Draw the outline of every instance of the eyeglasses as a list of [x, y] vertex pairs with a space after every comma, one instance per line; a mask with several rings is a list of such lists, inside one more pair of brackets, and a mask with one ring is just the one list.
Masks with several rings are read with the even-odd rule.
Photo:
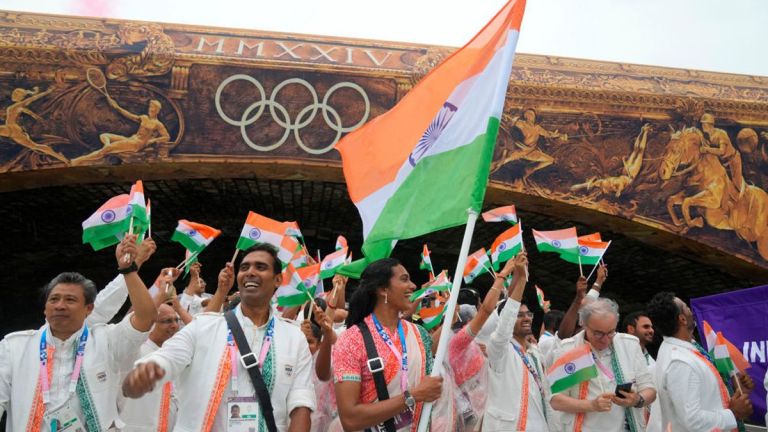
[[532, 318], [534, 317], [534, 313], [529, 311], [530, 312], [519, 312], [517, 316], [519, 318], [517, 319], [524, 318]]
[[158, 324], [169, 325], [176, 323], [177, 324], [181, 322], [181, 320], [180, 318], [176, 318], [174, 319], [166, 319], [158, 321], [157, 322]]
[[606, 337], [611, 338], [616, 335], [616, 331], [614, 330], [612, 331], [607, 333], [599, 331], [594, 330], [588, 327], [586, 327], [593, 335], [596, 339], [601, 339]]

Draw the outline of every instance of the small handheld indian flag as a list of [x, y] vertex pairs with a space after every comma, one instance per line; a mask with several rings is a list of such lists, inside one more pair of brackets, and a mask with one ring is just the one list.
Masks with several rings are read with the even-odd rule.
[[221, 231], [212, 227], [202, 224], [182, 219], [178, 221], [177, 226], [171, 238], [171, 240], [179, 243], [193, 253], [202, 251], [206, 247], [217, 237], [221, 234]]
[[340, 235], [337, 238], [335, 248], [337, 250], [348, 248], [347, 240], [344, 236]]
[[275, 247], [278, 251], [278, 256], [284, 267], [290, 262], [296, 252], [300, 247], [297, 241], [291, 237], [284, 235], [285, 231], [285, 224], [251, 211], [249, 211], [247, 218], [235, 248], [241, 250], [245, 250], [257, 244], [266, 243]]
[[420, 269], [428, 271], [430, 273], [430, 277], [434, 277], [434, 271], [433, 266], [431, 261], [430, 252], [426, 244], [423, 244], [423, 250], [421, 256]]
[[748, 360], [744, 357], [743, 353], [720, 332], [715, 332], [709, 323], [705, 320], [703, 320], [703, 332], [708, 351], [711, 357], [715, 357], [714, 348], [721, 342], [718, 342], [718, 333], [722, 338], [722, 344], [727, 347], [730, 357], [737, 369], [742, 372], [751, 367], [751, 365]]
[[303, 236], [299, 227], [298, 223], [295, 221], [288, 221], [284, 222], [285, 228], [285, 235], [291, 236], [299, 242], [302, 243], [304, 242]]
[[417, 290], [410, 296], [409, 300], [413, 302], [429, 295], [439, 292], [443, 292], [450, 291], [452, 285], [446, 271], [444, 270], [434, 279], [424, 284], [421, 289]]
[[712, 358], [716, 368], [722, 375], [730, 376], [736, 372], [736, 367], [730, 355], [726, 341], [721, 332], [717, 332], [716, 339], [716, 344], [713, 350]]
[[575, 264], [590, 265], [597, 265], [603, 257], [611, 243], [610, 241], [608, 242], [584, 240], [580, 236], [578, 239], [578, 248], [577, 253], [565, 252], [561, 253], [560, 257], [564, 260]]
[[546, 302], [545, 298], [545, 294], [543, 290], [537, 285], [535, 285], [537, 300], [540, 307], [541, 307], [544, 311]]
[[490, 262], [485, 248], [482, 248], [473, 253], [468, 257], [463, 274], [465, 283], [471, 283], [474, 279], [483, 274], [489, 272]]
[[522, 249], [523, 238], [522, 240], [521, 224], [517, 224], [499, 235], [495, 240], [492, 245], [490, 252], [494, 270], [499, 271], [501, 263], [505, 262], [515, 257]]
[[308, 266], [308, 257], [304, 249], [305, 248], [299, 248], [294, 254], [294, 255], [291, 259], [291, 264], [296, 268], [302, 268]]
[[347, 256], [348, 248], [343, 248], [326, 256], [322, 261], [320, 267], [320, 278], [323, 279], [335, 276], [337, 270], [345, 264], [347, 260]]
[[276, 292], [277, 302], [278, 306], [288, 307], [299, 306], [314, 298], [319, 278], [319, 264], [309, 266], [297, 269], [290, 265], [283, 271], [283, 285], [279, 287]]
[[482, 214], [482, 217], [485, 222], [509, 222], [513, 224], [517, 224], [518, 220], [515, 207], [513, 204], [508, 206], [500, 207], [487, 211]]
[[423, 327], [428, 330], [431, 330], [440, 324], [443, 320], [445, 307], [448, 301], [439, 295], [438, 295], [433, 305], [426, 308], [420, 308], [419, 313], [423, 323]]
[[90, 244], [94, 250], [100, 250], [109, 246], [119, 243], [123, 235], [128, 231], [132, 212], [130, 205], [130, 196], [127, 194], [121, 194], [110, 199], [106, 202], [94, 213], [82, 223], [83, 231], [82, 240], [84, 244]]
[[547, 377], [550, 383], [552, 393], [559, 393], [571, 387], [598, 376], [598, 372], [589, 345], [581, 345], [565, 353], [556, 360], [547, 372]]
[[575, 226], [570, 228], [552, 231], [542, 231], [532, 230], [537, 247], [540, 252], [556, 252], [561, 254], [566, 253], [578, 254], [578, 240]]
[[148, 229], [149, 220], [148, 217], [146, 200], [142, 181], [138, 180], [131, 188], [130, 193], [130, 204], [133, 221], [133, 233], [139, 234], [139, 237], [143, 237], [143, 233]]

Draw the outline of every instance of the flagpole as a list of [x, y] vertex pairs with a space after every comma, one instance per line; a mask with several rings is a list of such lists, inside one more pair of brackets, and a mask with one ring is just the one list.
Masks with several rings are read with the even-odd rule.
[[238, 255], [239, 251], [240, 250], [236, 247], [233, 255], [230, 261], [230, 265], [234, 267], [234, 263]]
[[[521, 251], [527, 253], [524, 242], [524, 239], [522, 235], [523, 230], [522, 227], [522, 221], [519, 217], [518, 222], [520, 226], [521, 246]], [[529, 275], [528, 266], [526, 263], [525, 270], [525, 281], [528, 282], [529, 280]]]
[[181, 269], [182, 268], [190, 261], [195, 258], [199, 255], [201, 251], [198, 251], [192, 254], [178, 265], [176, 267], [177, 269]]
[[[592, 270], [589, 274], [586, 279], [589, 280], [589, 279], [592, 275], [598, 266], [600, 262], [603, 262], [604, 265], [604, 263], [601, 256], [600, 260], [599, 261], [597, 265], [596, 263]], [[608, 244], [606, 247], [606, 252], [607, 250], [607, 249], [610, 245], [612, 241], [611, 239], [609, 242], [608, 240]]]
[[[580, 276], [583, 277], [584, 277], [582, 264], [580, 256], [580, 252], [576, 252], [579, 254], [577, 255], [579, 267], [580, 272]], [[591, 272], [590, 275], [591, 277]]]
[[[463, 278], [463, 273], [469, 252], [470, 245], [478, 215], [477, 211], [470, 208], [468, 211], [468, 217], [462, 244], [460, 249], [452, 286], [451, 293], [443, 315], [445, 319], [443, 325], [439, 341], [431, 376], [440, 376], [443, 371], [443, 362], [446, 356], [450, 338], [453, 332], [450, 329], [450, 324], [454, 315], [457, 304], [458, 295]], [[418, 432], [426, 432], [427, 430], [432, 409], [433, 402], [428, 402], [423, 405], [422, 412], [419, 423]]]

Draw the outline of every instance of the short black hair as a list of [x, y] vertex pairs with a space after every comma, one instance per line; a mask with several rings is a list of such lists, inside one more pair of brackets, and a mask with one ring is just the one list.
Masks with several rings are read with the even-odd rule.
[[457, 300], [457, 305], [466, 304], [478, 307], [481, 302], [481, 297], [477, 290], [469, 287], [462, 287], [459, 292]]
[[273, 270], [274, 274], [282, 274], [282, 263], [278, 257], [278, 251], [273, 245], [265, 243], [261, 243], [251, 247], [244, 251], [243, 258], [249, 254], [255, 252], [259, 252], [259, 251], [268, 253], [273, 259]]
[[646, 308], [647, 315], [651, 320], [655, 328], [664, 336], [672, 336], [677, 333], [679, 325], [678, 317], [682, 312], [675, 301], [676, 295], [671, 292], [659, 292], [650, 301]]
[[636, 327], [638, 321], [640, 317], [648, 317], [647, 313], [643, 310], [639, 311], [632, 312], [625, 316], [622, 323], [622, 329], [626, 332], [629, 325]]
[[58, 284], [72, 284], [81, 285], [83, 292], [86, 306], [94, 303], [97, 295], [97, 288], [93, 281], [86, 278], [81, 274], [76, 272], [63, 272], [52, 279], [43, 289], [43, 301], [47, 302], [51, 292]]
[[559, 310], [551, 310], [545, 313], [543, 318], [543, 322], [545, 329], [550, 330], [554, 329], [554, 331], [558, 329], [564, 317], [564, 312]]

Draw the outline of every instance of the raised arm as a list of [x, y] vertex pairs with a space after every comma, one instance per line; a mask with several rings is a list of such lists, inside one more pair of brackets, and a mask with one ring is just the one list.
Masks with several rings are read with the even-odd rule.
[[571, 304], [565, 314], [558, 330], [557, 335], [560, 339], [565, 339], [571, 337], [575, 332], [576, 327], [578, 323], [578, 311], [586, 295], [587, 281], [585, 277], [581, 276], [578, 280], [576, 286], [576, 291], [575, 296]]
[[494, 279], [493, 285], [488, 291], [475, 316], [467, 325], [469, 330], [472, 335], [477, 335], [481, 330], [490, 316], [492, 315], [498, 302], [500, 293], [504, 292], [504, 280], [513, 272], [515, 259], [506, 262], [502, 270], [498, 273], [498, 277]]
[[116, 110], [122, 115], [132, 121], [139, 123], [141, 120], [139, 116], [128, 111], [121, 107], [111, 96], [107, 95], [106, 97], [109, 104], [112, 107]]
[[[150, 295], [146, 287], [138, 275], [138, 271], [131, 271], [123, 275], [125, 280], [130, 300], [134, 310], [134, 313], [131, 318], [131, 324], [133, 328], [141, 332], [146, 332], [150, 330], [155, 321], [157, 313], [156, 308]], [[137, 235], [127, 233], [116, 249], [116, 257], [119, 270], [124, 270], [135, 264], [135, 260], [138, 254]], [[128, 265], [123, 258], [127, 253], [130, 257]]]
[[[490, 364], [492, 368], [500, 367], [502, 363], [500, 360], [505, 356], [508, 351], [508, 344], [513, 335], [513, 331], [526, 283], [525, 276], [525, 270], [528, 264], [526, 252], [521, 252], [514, 260], [514, 265], [513, 284], [508, 293], [508, 300], [499, 316], [496, 330], [491, 335], [490, 342], [487, 347], [487, 353]], [[500, 273], [497, 277], [498, 279], [503, 275]]]
[[[332, 347], [338, 337], [333, 329], [332, 319], [324, 313], [322, 309], [315, 305], [314, 308], [314, 315], [315, 319], [321, 328], [322, 334], [322, 338], [319, 346], [315, 363], [315, 372], [318, 378], [322, 381], [326, 381], [330, 380], [332, 376], [331, 365], [331, 359]], [[330, 308], [328, 312], [333, 312]]]
[[227, 298], [228, 293], [233, 288], [235, 276], [233, 267], [231, 263], [227, 262], [224, 267], [220, 272], [218, 278], [218, 283], [216, 291], [203, 310], [206, 312], [220, 312]]

